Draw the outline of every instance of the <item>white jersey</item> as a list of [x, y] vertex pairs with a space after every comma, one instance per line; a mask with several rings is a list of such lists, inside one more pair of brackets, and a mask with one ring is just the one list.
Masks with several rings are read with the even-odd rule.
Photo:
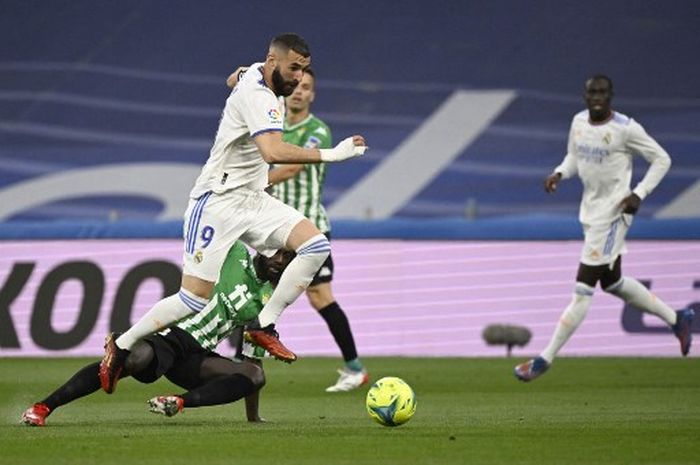
[[[583, 190], [579, 219], [584, 225], [610, 224], [621, 216], [620, 202], [633, 191], [643, 200], [657, 186], [672, 164], [669, 155], [655, 140], [646, 133], [643, 127], [632, 119], [615, 111], [607, 121], [598, 124], [590, 122], [588, 109], [574, 116], [569, 135], [567, 153], [563, 161], [554, 171], [561, 173], [563, 180], [578, 173], [583, 183]], [[632, 174], [632, 154], [640, 154], [651, 164], [642, 181], [631, 192], [630, 185]]]
[[284, 104], [265, 83], [262, 72], [263, 64], [257, 63], [252, 65], [232, 91], [226, 102], [221, 118], [214, 143], [207, 161], [190, 194], [191, 199], [197, 199], [209, 190], [218, 194], [241, 187], [255, 191], [262, 191], [267, 186], [269, 165], [263, 159], [254, 142], [254, 137], [259, 134], [271, 131], [283, 131]]

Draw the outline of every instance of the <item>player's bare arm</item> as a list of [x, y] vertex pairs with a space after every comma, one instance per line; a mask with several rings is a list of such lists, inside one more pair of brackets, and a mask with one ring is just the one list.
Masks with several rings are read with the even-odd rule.
[[276, 131], [274, 132], [268, 132], [257, 135], [254, 139], [257, 147], [265, 161], [270, 164], [298, 164], [342, 161], [348, 159], [363, 155], [367, 147], [364, 137], [360, 135], [356, 135], [347, 138], [331, 149], [303, 148], [287, 143], [283, 141], [281, 132]]
[[302, 171], [304, 165], [300, 164], [290, 164], [283, 166], [277, 167], [273, 169], [268, 172], [268, 181], [269, 185], [275, 185], [283, 182], [289, 179], [293, 178]]

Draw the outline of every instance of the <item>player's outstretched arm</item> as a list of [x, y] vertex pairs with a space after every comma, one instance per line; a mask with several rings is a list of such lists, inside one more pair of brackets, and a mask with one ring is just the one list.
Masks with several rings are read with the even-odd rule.
[[366, 142], [363, 136], [359, 135], [354, 135], [343, 140], [333, 148], [327, 149], [320, 149], [321, 159], [324, 162], [334, 162], [341, 161], [363, 155], [367, 149]]
[[[259, 404], [260, 388], [253, 393], [245, 397], [245, 403], [247, 422], [265, 422], [266, 420], [259, 415]], [[245, 361], [256, 365], [262, 368], [262, 361], [256, 359], [245, 357]]]
[[367, 148], [364, 138], [359, 135], [346, 138], [333, 148], [329, 149], [303, 148], [284, 142], [280, 131], [263, 132], [255, 136], [254, 140], [264, 160], [271, 164], [289, 164], [331, 162], [337, 162], [363, 155]]

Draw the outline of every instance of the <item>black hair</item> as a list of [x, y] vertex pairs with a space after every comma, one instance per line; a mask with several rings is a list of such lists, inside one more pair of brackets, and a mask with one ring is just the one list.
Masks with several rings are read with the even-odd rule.
[[306, 58], [310, 56], [310, 52], [309, 47], [305, 40], [299, 35], [292, 33], [284, 33], [273, 38], [270, 44], [271, 47], [277, 47], [286, 50], [291, 50]]
[[313, 70], [310, 66], [305, 69], [304, 70], [304, 74], [308, 74], [313, 77], [315, 82], [316, 78], [316, 75], [314, 70]]
[[606, 75], [602, 74], [596, 74], [588, 78], [585, 82], [585, 86], [586, 90], [588, 87], [588, 83], [594, 80], [605, 80], [608, 84], [610, 91], [614, 90], [613, 89], [613, 83], [611, 79]]

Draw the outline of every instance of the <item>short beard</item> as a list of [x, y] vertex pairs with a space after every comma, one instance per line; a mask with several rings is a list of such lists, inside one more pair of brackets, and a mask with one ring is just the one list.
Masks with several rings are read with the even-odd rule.
[[276, 96], [289, 97], [294, 91], [299, 82], [295, 81], [289, 82], [284, 80], [278, 68], [275, 68], [272, 73], [272, 83], [274, 88], [273, 90]]

